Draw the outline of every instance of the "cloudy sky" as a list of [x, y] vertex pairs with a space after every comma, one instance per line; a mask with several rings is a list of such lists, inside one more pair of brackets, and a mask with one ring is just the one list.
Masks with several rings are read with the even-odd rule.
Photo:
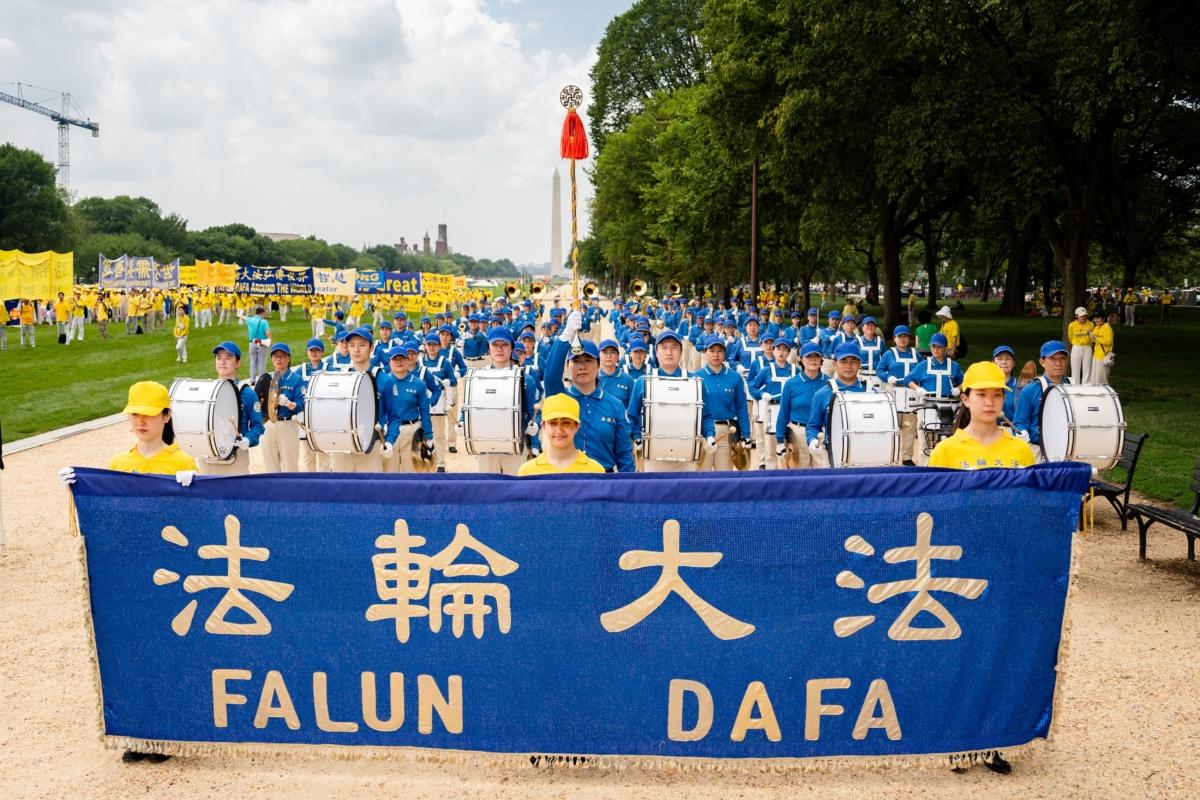
[[[629, 0], [299, 0], [4, 0], [4, 25], [0, 29], [0, 91], [14, 94], [16, 81], [71, 93], [86, 116], [101, 123], [101, 137], [71, 128], [71, 187], [76, 196], [144, 195], [189, 220], [192, 229], [238, 221], [265, 231], [295, 232], [351, 245], [413, 241], [446, 221], [452, 249], [472, 255], [534, 263], [549, 261], [551, 173], [558, 164], [558, 138], [564, 111], [557, 102], [560, 86], [572, 82], [589, 91], [587, 74], [607, 21], [633, 4]], [[0, 138], [57, 160], [57, 129], [49, 119], [0, 103]], [[30, 89], [25, 96], [40, 100], [49, 94]]]

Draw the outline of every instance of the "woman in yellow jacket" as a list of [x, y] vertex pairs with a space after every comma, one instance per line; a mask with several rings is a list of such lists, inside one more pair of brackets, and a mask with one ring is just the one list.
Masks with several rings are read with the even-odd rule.
[[1028, 443], [1014, 436], [1010, 431], [999, 426], [998, 421], [1003, 412], [1005, 392], [1010, 391], [1001, 368], [991, 362], [977, 362], [967, 369], [961, 387], [962, 408], [959, 413], [956, 432], [935, 447], [928, 461], [928, 466], [970, 470], [988, 468], [1018, 468], [1032, 465], [1036, 461]]
[[1120, 318], [1116, 311], [1112, 309], [1105, 320], [1104, 312], [1097, 312], [1095, 317], [1096, 323], [1092, 333], [1093, 347], [1089, 382], [1098, 385], [1107, 385], [1109, 378], [1109, 371], [1115, 359], [1113, 352], [1115, 337], [1115, 326], [1119, 324]]
[[1089, 312], [1085, 307], [1081, 306], [1075, 309], [1075, 319], [1067, 325], [1067, 342], [1071, 346], [1070, 361], [1071, 366], [1070, 375], [1071, 383], [1079, 385], [1089, 383], [1091, 369], [1093, 345], [1092, 338], [1093, 324], [1089, 319]]

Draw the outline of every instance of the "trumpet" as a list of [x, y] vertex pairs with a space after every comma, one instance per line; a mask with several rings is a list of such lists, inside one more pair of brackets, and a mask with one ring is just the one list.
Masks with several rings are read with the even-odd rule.
[[590, 299], [598, 293], [599, 289], [598, 284], [593, 281], [588, 281], [582, 288], [582, 293], [585, 299]]
[[545, 283], [539, 280], [535, 280], [530, 284], [529, 295], [530, 299], [539, 299], [545, 292], [546, 288]]
[[667, 287], [667, 291], [668, 295], [679, 295], [682, 291], [682, 287], [680, 283], [676, 280], [672, 280]]
[[645, 295], [648, 290], [648, 284], [644, 280], [640, 279], [634, 279], [630, 284], [630, 290], [633, 295], [637, 297], [641, 297]]
[[504, 293], [508, 298], [513, 299], [519, 297], [521, 293], [521, 288], [519, 283], [514, 281], [509, 281], [505, 286]]

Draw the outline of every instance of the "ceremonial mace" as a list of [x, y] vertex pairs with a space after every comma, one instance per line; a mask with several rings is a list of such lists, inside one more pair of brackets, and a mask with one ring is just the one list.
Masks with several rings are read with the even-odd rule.
[[[588, 142], [583, 122], [575, 110], [581, 105], [583, 96], [579, 86], [567, 85], [560, 92], [560, 102], [568, 111], [563, 125], [560, 142], [560, 157], [570, 160], [571, 232], [571, 257], [573, 269], [572, 288], [572, 310], [581, 311], [580, 294], [576, 168], [576, 160], [588, 158]], [[577, 333], [571, 342], [571, 350], [575, 355], [583, 350]]]

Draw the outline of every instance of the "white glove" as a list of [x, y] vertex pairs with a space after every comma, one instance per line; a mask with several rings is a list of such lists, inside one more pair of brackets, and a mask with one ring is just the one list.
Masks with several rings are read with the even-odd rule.
[[811, 343], [816, 344], [820, 344], [820, 339], [819, 334], [818, 336], [814, 336], [810, 341]]
[[582, 327], [582, 316], [581, 312], [576, 310], [571, 312], [567, 317], [562, 331], [559, 335], [560, 340], [566, 342], [570, 342], [574, 336]]
[[951, 397], [958, 397], [961, 391], [959, 387], [952, 387], [951, 392]]
[[715, 453], [718, 448], [714, 437], [708, 437], [705, 442], [704, 449], [706, 453], [711, 454]]
[[285, 396], [281, 396], [279, 400], [279, 404], [290, 410], [294, 410], [296, 407], [296, 403], [289, 398]]
[[176, 482], [183, 487], [187, 487], [191, 485], [196, 474], [196, 472], [191, 470], [184, 470], [176, 473], [175, 476]]
[[811, 454], [817, 455], [821, 453], [823, 448], [820, 443], [819, 439], [813, 439], [808, 445], [808, 449]]
[[76, 482], [76, 476], [73, 467], [67, 466], [59, 470], [58, 474], [58, 478], [60, 482], [64, 487], [68, 487], [72, 485]]
[[381, 450], [381, 454], [383, 458], [388, 459], [392, 458], [394, 454], [394, 448], [392, 443], [385, 442]]
[[239, 449], [246, 450], [250, 447], [250, 443], [245, 437], [239, 436], [234, 439], [234, 445], [235, 449]]
[[531, 447], [530, 452], [532, 457], [537, 458], [540, 454], [541, 450], [537, 447]]
[[536, 436], [538, 432], [539, 428], [538, 424], [535, 420], [531, 420], [527, 425], [525, 429], [526, 435], [531, 436]]
[[787, 448], [786, 443], [777, 443], [776, 447], [775, 452], [778, 457], [782, 457], [785, 455]]
[[1017, 438], [1027, 443], [1030, 441], [1030, 437], [1028, 431], [1021, 430], [1017, 430], [1014, 435]]
[[887, 384], [894, 386], [898, 384], [898, 379], [894, 376], [889, 376], [887, 380]]
[[444, 378], [441, 382], [444, 391], [448, 391], [451, 385], [449, 378]]

